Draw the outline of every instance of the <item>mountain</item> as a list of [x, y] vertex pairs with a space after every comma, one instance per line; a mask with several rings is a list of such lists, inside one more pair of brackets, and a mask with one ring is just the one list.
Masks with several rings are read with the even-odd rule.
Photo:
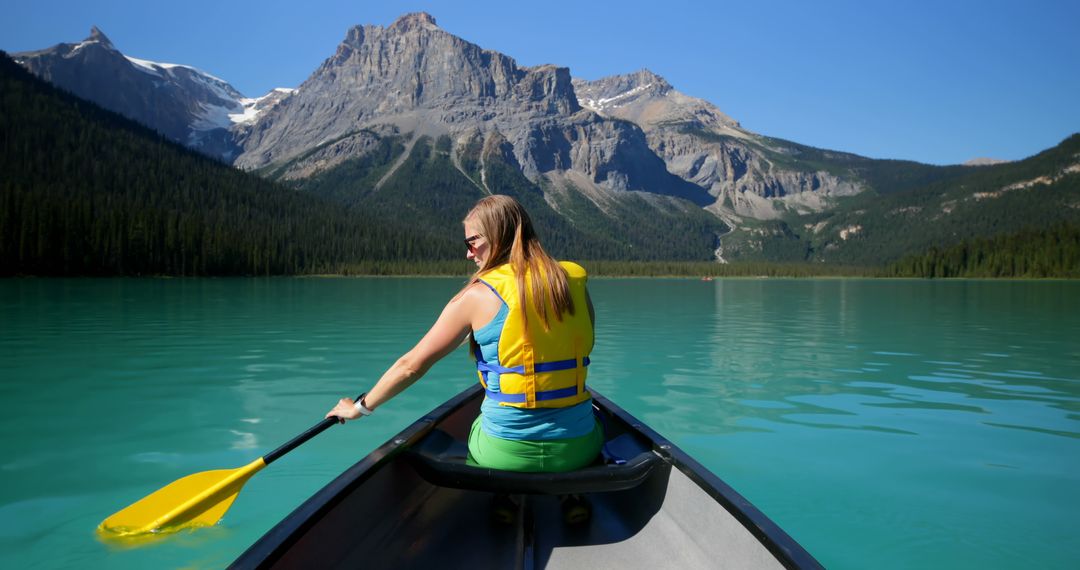
[[[790, 211], [811, 212], [830, 208], [837, 198], [879, 187], [864, 171], [877, 169], [879, 161], [806, 147], [750, 133], [709, 102], [679, 93], [666, 80], [648, 71], [591, 81], [572, 79], [567, 68], [545, 65], [524, 69], [508, 56], [478, 47], [439, 28], [430, 14], [407, 14], [388, 26], [353, 26], [335, 52], [295, 91], [274, 93], [258, 100], [244, 98], [226, 83], [188, 67], [147, 62], [122, 56], [97, 29], [81, 44], [62, 44], [48, 50], [16, 54], [17, 59], [41, 77], [157, 129], [173, 139], [246, 168], [275, 173], [284, 180], [303, 179], [323, 173], [349, 159], [363, 157], [384, 133], [405, 136], [404, 158], [421, 137], [451, 136], [451, 161], [459, 171], [464, 148], [498, 146], [530, 183], [542, 187], [553, 204], [565, 193], [581, 193], [601, 210], [621, 192], [634, 191], [686, 199], [735, 226], [741, 218], [774, 219]], [[480, 185], [489, 193], [485, 169], [480, 167]]]
[[33, 73], [59, 87], [150, 127], [173, 140], [230, 163], [238, 152], [230, 130], [235, 125], [252, 121], [261, 113], [286, 96], [290, 90], [275, 90], [259, 98], [246, 98], [227, 82], [189, 66], [148, 61], [123, 55], [98, 28], [94, 27], [86, 39], [76, 44], [62, 43], [47, 49], [12, 54], [14, 59]]
[[859, 265], [879, 265], [895, 261], [903, 257], [982, 238], [1027, 233], [1064, 224], [1080, 227], [1080, 134], [1074, 134], [1056, 146], [1024, 160], [983, 166], [954, 167], [949, 176], [908, 189], [883, 195], [867, 194], [850, 198], [829, 211], [805, 215], [790, 215], [778, 220], [743, 225], [725, 237], [720, 249], [726, 260], [804, 261]]
[[[77, 94], [103, 103], [189, 146], [342, 207], [344, 211], [389, 221], [433, 244], [459, 230], [459, 218], [477, 198], [493, 193], [511, 194], [524, 202], [544, 231], [545, 240], [562, 255], [587, 259], [756, 260], [880, 264], [931, 246], [1021, 227], [1023, 221], [1052, 219], [1044, 210], [1055, 207], [1059, 218], [1073, 212], [1067, 199], [1042, 201], [1042, 194], [1008, 193], [1008, 200], [968, 200], [971, 186], [986, 194], [1025, 179], [1013, 178], [995, 187], [982, 177], [1026, 170], [1020, 163], [979, 166], [935, 166], [906, 161], [873, 159], [751, 133], [711, 103], [679, 92], [662, 77], [648, 70], [589, 81], [573, 78], [569, 69], [555, 65], [519, 66], [512, 57], [479, 47], [440, 28], [428, 13], [407, 14], [387, 26], [352, 26], [335, 52], [297, 89], [276, 91], [260, 99], [245, 99], [227, 84], [188, 67], [144, 62], [123, 56], [95, 29], [86, 41], [17, 55], [23, 66]], [[1049, 167], [1027, 179], [1057, 178], [1059, 171]], [[1002, 202], [1016, 210], [1002, 221]]]
[[[417, 141], [411, 154], [376, 196], [359, 203], [321, 192], [318, 188], [286, 186], [223, 164], [170, 141], [148, 128], [39, 80], [0, 51], [0, 179], [0, 275], [250, 275], [408, 272], [465, 274], [467, 270], [458, 217], [480, 194], [474, 182], [465, 176], [447, 177], [449, 138]], [[615, 260], [637, 257], [679, 259], [696, 250], [696, 258], [707, 258], [713, 248], [713, 219], [691, 205], [668, 226], [664, 220], [635, 217], [646, 205], [631, 195], [624, 204], [627, 216], [578, 230], [544, 204], [541, 194], [516, 171], [491, 157], [490, 177], [526, 204], [553, 254], [583, 259], [589, 254]], [[372, 171], [377, 178], [383, 168], [355, 161], [338, 173], [347, 177]], [[400, 147], [386, 144], [388, 152], [400, 152]]]
[[[292, 94], [244, 130], [239, 140], [243, 150], [235, 164], [350, 205], [412, 220], [417, 232], [453, 233], [470, 205], [482, 196], [496, 192], [515, 195], [550, 229], [544, 239], [591, 245], [587, 248], [562, 249], [569, 255], [587, 258], [711, 259], [718, 236], [729, 230], [720, 219], [700, 208], [714, 200], [703, 189], [668, 172], [662, 160], [649, 149], [642, 130], [630, 122], [607, 119], [578, 105], [568, 69], [549, 65], [524, 68], [507, 56], [480, 48], [438, 28], [430, 15], [407, 14], [388, 27], [358, 26], [350, 29], [335, 53]], [[655, 239], [673, 231], [677, 239]]]
[[[676, 90], [663, 78], [646, 69], [632, 74], [610, 77], [595, 81], [574, 80], [574, 86], [581, 105], [605, 116], [629, 121], [643, 128], [650, 148], [663, 159], [669, 171], [707, 190], [716, 200], [710, 210], [761, 219], [773, 219], [791, 208], [807, 211], [823, 210], [829, 198], [856, 194], [865, 188], [853, 175], [835, 174], [824, 168], [805, 168], [796, 155], [783, 146], [771, 143], [769, 139], [748, 131], [709, 102], [686, 95]], [[773, 159], [773, 155], [783, 155], [784, 162]]]
[[235, 164], [248, 169], [271, 167], [298, 159], [301, 155], [333, 140], [333, 148], [294, 163], [294, 168], [307, 173], [325, 169], [348, 157], [362, 154], [369, 132], [396, 132], [410, 135], [410, 142], [421, 136], [449, 136], [456, 142], [451, 149], [453, 162], [458, 163], [462, 149], [470, 144], [504, 144], [518, 169], [534, 184], [574, 185], [585, 191], [639, 191], [684, 198], [703, 206], [713, 200], [700, 188], [668, 173], [662, 161], [651, 152], [640, 129], [626, 122], [607, 120], [578, 106], [568, 69], [551, 65], [524, 68], [505, 55], [480, 48], [437, 27], [432, 16], [422, 13], [406, 15], [385, 28], [373, 25], [352, 27], [334, 54], [286, 100], [258, 120], [240, 141], [243, 149]]
[[[718, 236], [729, 230], [722, 220], [700, 208], [715, 200], [701, 188], [674, 176], [648, 147], [643, 132], [630, 122], [606, 119], [577, 105], [568, 69], [549, 65], [523, 69], [511, 58], [477, 47], [438, 28], [433, 18], [423, 13], [404, 16], [388, 27], [358, 26], [350, 29], [340, 47], [306, 82], [250, 121], [230, 128], [230, 148], [217, 156], [238, 155], [233, 164], [343, 202], [353, 208], [399, 218], [407, 210], [426, 222], [413, 231], [439, 233], [458, 230], [449, 210], [460, 216], [475, 199], [494, 192], [515, 193], [532, 206], [534, 216], [550, 221], [550, 239], [577, 245], [567, 251], [584, 258], [711, 259]], [[126, 72], [133, 64], [99, 39], [89, 43], [112, 56], [113, 65], [100, 66], [100, 58], [82, 61], [84, 75], [110, 78], [106, 83], [120, 83], [117, 69]], [[20, 63], [52, 81], [40, 54], [18, 54]], [[418, 176], [435, 182], [440, 195], [414, 188]], [[172, 132], [150, 118], [129, 111], [125, 113], [164, 133]], [[380, 172], [374, 179], [344, 175], [359, 168]], [[188, 113], [189, 131], [198, 134], [202, 125]], [[676, 239], [655, 239], [669, 231], [679, 234]], [[52, 50], [68, 54], [75, 46], [60, 46]], [[93, 100], [92, 94], [73, 89]]]
[[[342, 210], [339, 205], [235, 169], [171, 142], [146, 127], [38, 80], [0, 51], [0, 213], [0, 275], [266, 275], [340, 272], [353, 270], [377, 271], [389, 261], [457, 258], [460, 274], [468, 270], [459, 241], [451, 245], [448, 239], [426, 240], [389, 221]], [[416, 265], [413, 270], [425, 271], [426, 265]]]
[[[741, 216], [772, 218], [791, 207], [818, 210], [828, 206], [831, 197], [855, 193], [865, 188], [859, 179], [801, 163], [796, 151], [744, 130], [709, 103], [680, 94], [659, 76], [646, 72], [589, 82], [571, 79], [568, 69], [549, 65], [521, 69], [512, 58], [479, 47], [442, 30], [428, 13], [406, 14], [389, 26], [355, 26], [335, 52], [276, 112], [253, 113], [253, 100], [245, 99], [221, 81], [201, 74], [201, 83], [223, 88], [195, 96], [174, 81], [164, 91], [185, 104], [155, 105], [156, 113], [145, 109], [146, 85], [131, 86], [131, 71], [155, 71], [160, 78], [195, 71], [183, 66], [153, 64], [122, 56], [97, 29], [81, 44], [62, 44], [46, 51], [15, 54], [18, 60], [40, 76], [135, 119], [201, 151], [227, 159], [246, 169], [265, 169], [293, 162], [288, 178], [303, 178], [363, 153], [371, 141], [362, 131], [455, 137], [454, 152], [475, 138], [504, 140], [519, 170], [534, 184], [550, 184], [558, 191], [572, 186], [602, 201], [611, 191], [640, 191], [687, 199], [734, 222]], [[126, 101], [111, 100], [130, 90], [141, 94]], [[93, 78], [109, 87], [99, 87], [73, 76]], [[148, 91], [163, 91], [158, 84]]]

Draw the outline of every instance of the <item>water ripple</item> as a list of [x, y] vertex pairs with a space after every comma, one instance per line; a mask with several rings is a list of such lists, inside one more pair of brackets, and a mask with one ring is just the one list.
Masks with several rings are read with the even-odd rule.
[[[1051, 282], [950, 282], [831, 280], [597, 280], [589, 282], [599, 321], [589, 384], [684, 448], [754, 502], [830, 567], [948, 567], [1071, 567], [1080, 556], [1072, 531], [1080, 486], [1080, 284]], [[337, 398], [368, 388], [397, 356], [411, 347], [461, 282], [451, 279], [192, 280], [9, 280], [0, 284], [0, 430], [20, 436], [4, 438], [0, 471], [0, 511], [18, 517], [18, 539], [4, 544], [15, 566], [35, 566], [63, 551], [69, 567], [131, 567], [222, 566], [303, 500], [370, 450], [475, 379], [465, 350], [450, 356], [374, 418], [326, 431], [253, 479], [213, 538], [126, 553], [104, 552], [89, 532], [106, 513], [183, 475], [206, 469], [243, 465], [315, 423]], [[57, 398], [79, 403], [52, 415]], [[32, 515], [38, 504], [47, 506], [48, 516]]]

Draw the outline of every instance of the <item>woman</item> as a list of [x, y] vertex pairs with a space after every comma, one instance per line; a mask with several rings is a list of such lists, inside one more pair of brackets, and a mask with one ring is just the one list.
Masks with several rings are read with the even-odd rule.
[[481, 199], [463, 220], [468, 257], [479, 267], [466, 286], [448, 303], [433, 326], [414, 348], [397, 360], [358, 402], [344, 397], [325, 417], [337, 416], [342, 422], [368, 415], [423, 376], [432, 365], [469, 339], [486, 394], [479, 417], [473, 424], [469, 440], [470, 461], [481, 466], [514, 471], [551, 472], [575, 470], [596, 460], [604, 437], [593, 416], [590, 397], [584, 386], [588, 356], [592, 348], [594, 315], [585, 285], [587, 273], [577, 264], [555, 261], [543, 250], [524, 207], [508, 196], [496, 195]]

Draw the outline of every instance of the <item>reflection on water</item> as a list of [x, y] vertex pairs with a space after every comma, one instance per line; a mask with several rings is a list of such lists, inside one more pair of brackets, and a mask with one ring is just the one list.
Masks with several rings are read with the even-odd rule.
[[[644, 298], [653, 292], [652, 282], [618, 284], [597, 294], [602, 309], [611, 304], [634, 305], [633, 313], [600, 312], [597, 352], [615, 361], [593, 372], [594, 386], [619, 394], [624, 383], [632, 384], [650, 408], [650, 421], [676, 431], [720, 433], [759, 429], [771, 423], [813, 423], [823, 426], [919, 433], [919, 416], [881, 413], [881, 409], [901, 409], [988, 415], [981, 422], [1015, 413], [1020, 406], [1037, 408], [1024, 412], [1041, 427], [1061, 434], [1074, 434], [1080, 379], [1057, 376], [1062, 372], [1076, 373], [1077, 319], [1060, 319], [1062, 295], [1022, 296], [1023, 311], [1016, 310], [1016, 295], [1003, 283], [914, 283], [931, 291], [915, 304], [895, 300], [910, 296], [911, 282], [827, 280], [823, 281], [718, 280], [708, 284], [675, 281], [668, 284], [673, 293], [667, 299]], [[657, 370], [657, 383], [635, 378], [635, 370]], [[972, 287], [985, 289], [983, 296], [972, 293]]]
[[[1080, 553], [1071, 531], [1080, 493], [1080, 284], [1064, 282], [809, 280], [593, 280], [590, 284], [599, 322], [589, 384], [670, 438], [750, 499], [831, 568], [943, 567], [1071, 567]], [[108, 551], [93, 539], [92, 528], [108, 514], [180, 476], [201, 470], [242, 466], [318, 421], [334, 399], [365, 389], [429, 327], [460, 279], [195, 279], [189, 280], [12, 280], [0, 282], [0, 425], [5, 435], [0, 452], [0, 567], [23, 567], [55, 558], [56, 567], [223, 567], [274, 523], [358, 458], [475, 379], [465, 350], [452, 355], [375, 417], [327, 431], [253, 478], [215, 533], [171, 540], [151, 549]]]
[[1066, 530], [1080, 501], [1080, 343], [1080, 284], [1055, 282], [988, 282], [719, 280], [712, 282], [598, 282], [593, 285], [600, 315], [596, 367], [589, 379], [596, 386], [681, 445], [777, 519], [830, 567], [857, 567], [888, 552], [897, 568], [917, 566], [921, 556], [932, 566], [1018, 567], [1039, 559], [1042, 567], [1068, 567], [1080, 554]]

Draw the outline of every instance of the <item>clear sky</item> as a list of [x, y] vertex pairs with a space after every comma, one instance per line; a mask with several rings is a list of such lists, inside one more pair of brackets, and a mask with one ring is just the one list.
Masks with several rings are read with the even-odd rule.
[[1052, 146], [1080, 129], [1080, 0], [773, 0], [655, 1], [371, 0], [186, 0], [174, 3], [145, 0], [39, 0], [6, 3], [0, 23], [0, 48], [13, 53], [84, 39], [95, 24], [127, 55], [162, 62], [189, 64], [226, 80], [247, 96], [259, 96], [274, 87], [298, 87], [336, 48], [351, 25], [388, 25], [405, 12], [427, 11], [443, 29], [487, 49], [500, 51], [527, 66], [549, 63], [569, 67], [574, 77], [593, 79], [649, 68], [686, 94], [708, 100], [753, 132], [876, 158], [907, 159], [936, 164], [958, 163], [977, 156], [1017, 160]]

